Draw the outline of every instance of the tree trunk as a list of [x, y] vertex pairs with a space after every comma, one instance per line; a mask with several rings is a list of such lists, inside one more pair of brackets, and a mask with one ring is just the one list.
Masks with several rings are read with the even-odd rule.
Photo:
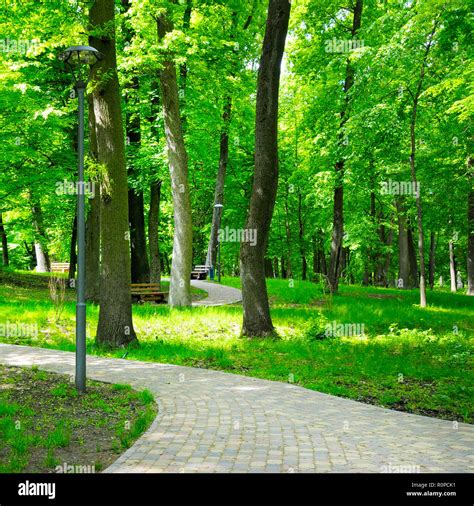
[[416, 194], [415, 198], [417, 213], [418, 237], [418, 249], [420, 265], [420, 277], [419, 281], [420, 295], [420, 307], [426, 307], [425, 265], [424, 252], [424, 233], [422, 215], [422, 209], [421, 194], [418, 188], [418, 183], [416, 173], [415, 159], [416, 153], [416, 122], [419, 98], [421, 94], [424, 80], [428, 56], [433, 43], [434, 36], [437, 26], [437, 21], [435, 21], [429, 37], [429, 41], [426, 47], [420, 71], [420, 75], [416, 91], [413, 97], [413, 104], [410, 125], [410, 143], [411, 149], [409, 158], [411, 175], [413, 185], [416, 190]]
[[161, 264], [159, 242], [159, 230], [160, 212], [161, 190], [162, 181], [160, 180], [152, 183], [150, 189], [150, 204], [148, 222], [148, 233], [150, 257], [150, 282], [161, 284]]
[[278, 258], [276, 257], [274, 257], [273, 262], [273, 266], [274, 274], [275, 278], [279, 278], [279, 267]]
[[282, 256], [280, 262], [281, 260], [281, 275], [282, 279], [287, 279], [287, 273], [286, 269], [285, 260], [284, 256]]
[[133, 189], [128, 189], [128, 195], [129, 211], [130, 233], [131, 259], [131, 279], [132, 283], [146, 283], [150, 282], [150, 270], [147, 253], [144, 214], [144, 203], [143, 192], [137, 192]]
[[273, 278], [274, 276], [273, 267], [272, 262], [270, 258], [265, 258], [265, 276], [268, 278]]
[[77, 253], [76, 249], [77, 243], [77, 210], [74, 216], [71, 237], [70, 249], [69, 262], [69, 269], [68, 278], [70, 281], [75, 279], [76, 268], [77, 262]]
[[403, 205], [400, 199], [396, 199], [396, 203], [398, 222], [398, 245], [399, 251], [398, 274], [398, 278], [397, 287], [400, 288], [405, 289], [409, 288], [409, 276], [410, 270], [408, 241], [407, 224], [406, 215], [405, 217]]
[[304, 225], [302, 213], [302, 196], [299, 190], [298, 197], [298, 210], [299, 232], [299, 240], [300, 252], [302, 267], [302, 280], [307, 280], [307, 263], [305, 254], [304, 235]]
[[224, 109], [222, 117], [223, 125], [220, 137], [220, 147], [219, 162], [215, 188], [213, 214], [211, 229], [211, 233], [208, 248], [206, 260], [206, 265], [211, 266], [215, 266], [216, 262], [216, 257], [218, 236], [218, 232], [221, 225], [222, 207], [215, 207], [216, 205], [221, 206], [223, 203], [224, 188], [226, 172], [228, 162], [229, 148], [229, 141], [228, 130], [230, 125], [232, 104], [230, 96], [225, 99]]
[[468, 284], [467, 295], [474, 296], [474, 159], [470, 156], [467, 163], [468, 171], [469, 192], [468, 195], [468, 208], [467, 217], [468, 233], [467, 262], [467, 282]]
[[433, 290], [434, 286], [435, 270], [435, 263], [436, 241], [436, 235], [434, 231], [431, 231], [430, 238], [430, 243], [429, 266], [429, 284], [430, 290]]
[[4, 226], [3, 221], [2, 213], [0, 213], [0, 233], [2, 248], [2, 257], [3, 265], [8, 267], [9, 263], [8, 244], [7, 237]]
[[[166, 138], [174, 209], [174, 235], [169, 300], [170, 306], [191, 306], [190, 278], [192, 265], [192, 225], [191, 206], [188, 179], [188, 164], [180, 118], [176, 70], [174, 62], [170, 59], [164, 59], [160, 77]], [[172, 23], [163, 15], [159, 15], [157, 22], [158, 36], [160, 40], [164, 37], [166, 33], [172, 30]]]
[[418, 270], [417, 259], [416, 254], [416, 250], [414, 245], [413, 230], [410, 222], [408, 220], [407, 225], [407, 238], [408, 244], [409, 266], [409, 286], [417, 288], [419, 287]]
[[32, 221], [35, 234], [35, 241], [34, 243], [36, 259], [36, 272], [49, 272], [51, 269], [48, 248], [48, 239], [45, 230], [41, 206], [39, 201], [35, 201], [30, 190], [29, 192], [29, 198], [31, 206], [32, 216]]
[[[344, 210], [343, 185], [345, 162], [344, 157], [335, 163], [335, 183], [333, 201], [333, 224], [330, 259], [328, 278], [329, 286], [331, 293], [337, 293], [339, 282], [341, 254], [344, 230]], [[340, 115], [340, 126], [338, 144], [341, 149], [345, 140], [344, 128], [348, 119], [350, 103], [350, 98], [349, 91], [352, 87], [354, 83], [354, 70], [349, 58], [346, 65], [346, 73], [344, 86], [345, 102], [345, 106]], [[363, 0], [356, 0], [353, 11], [353, 19], [351, 31], [352, 39], [356, 36], [361, 24], [363, 5]]]
[[116, 53], [114, 19], [115, 9], [114, 0], [96, 0], [89, 11], [90, 23], [93, 34], [90, 38], [90, 44], [104, 54], [102, 59], [93, 68], [92, 77], [96, 84], [92, 96], [94, 111], [98, 161], [102, 166], [100, 194], [100, 231], [101, 253], [100, 300], [99, 318], [96, 339], [99, 344], [109, 347], [118, 347], [137, 340], [133, 326], [130, 290], [130, 253], [128, 217], [128, 196], [125, 151], [121, 106], [121, 98], [116, 66]]
[[290, 215], [288, 201], [288, 185], [286, 185], [285, 202], [285, 220], [286, 242], [286, 249], [285, 253], [286, 263], [285, 262], [288, 279], [292, 279], [293, 278], [291, 253], [292, 249], [292, 242], [290, 222]]
[[240, 256], [243, 308], [243, 321], [242, 334], [248, 336], [263, 336], [273, 333], [274, 329], [271, 319], [265, 278], [264, 261], [269, 231], [275, 202], [278, 182], [278, 98], [280, 75], [280, 69], [288, 26], [291, 3], [287, 0], [269, 0], [265, 34], [258, 73], [255, 133], [255, 166], [250, 205], [245, 228], [256, 230], [257, 243], [253, 246], [248, 242], [241, 243]]
[[457, 290], [456, 275], [456, 261], [454, 251], [454, 246], [453, 241], [449, 240], [449, 250], [450, 272], [450, 282], [451, 292], [456, 292]]

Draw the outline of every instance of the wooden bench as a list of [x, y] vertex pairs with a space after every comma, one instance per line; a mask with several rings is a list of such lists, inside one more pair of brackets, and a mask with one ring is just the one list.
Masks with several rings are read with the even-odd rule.
[[60, 262], [52, 262], [51, 265], [51, 272], [59, 272], [64, 273], [69, 271], [70, 264], [67, 262], [62, 263]]
[[203, 265], [196, 265], [192, 271], [191, 274], [191, 279], [203, 280], [207, 278], [207, 275], [209, 271], [209, 266]]
[[148, 301], [153, 301], [157, 303], [164, 303], [168, 292], [161, 291], [160, 284], [148, 283], [136, 283], [131, 285], [131, 292], [132, 300], [141, 303]]

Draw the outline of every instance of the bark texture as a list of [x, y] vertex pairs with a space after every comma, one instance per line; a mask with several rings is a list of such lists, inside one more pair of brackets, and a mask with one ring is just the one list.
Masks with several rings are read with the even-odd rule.
[[100, 280], [100, 308], [97, 332], [97, 343], [109, 347], [115, 347], [127, 344], [136, 340], [132, 319], [130, 288], [130, 246], [129, 241], [127, 180], [125, 154], [125, 147], [119, 84], [117, 75], [114, 18], [115, 9], [114, 0], [96, 0], [90, 10], [90, 22], [92, 33], [89, 43], [105, 56], [93, 68], [94, 91], [92, 96], [94, 111], [98, 161], [102, 165], [100, 196], [101, 275]]
[[289, 22], [290, 4], [289, 0], [270, 0], [258, 75], [255, 138], [255, 166], [250, 205], [245, 228], [256, 230], [257, 240], [254, 247], [248, 242], [242, 243], [240, 253], [240, 266], [243, 302], [243, 321], [242, 334], [248, 336], [263, 336], [273, 333], [274, 329], [270, 314], [265, 275], [264, 260], [267, 242], [276, 196], [278, 180], [278, 153], [277, 134], [278, 112], [278, 97], [280, 77], [280, 69]]
[[[173, 249], [170, 281], [169, 306], [191, 306], [190, 278], [192, 265], [192, 222], [188, 175], [188, 162], [180, 117], [176, 67], [174, 61], [167, 54], [162, 64], [160, 79], [163, 110], [172, 193], [174, 212], [174, 230]], [[158, 36], [160, 40], [173, 28], [169, 19], [164, 15], [160, 15], [157, 21]]]

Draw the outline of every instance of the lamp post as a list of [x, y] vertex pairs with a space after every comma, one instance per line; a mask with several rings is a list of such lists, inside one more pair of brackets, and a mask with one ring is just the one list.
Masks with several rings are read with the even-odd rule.
[[[218, 282], [221, 283], [221, 243], [220, 238], [218, 233], [217, 240], [217, 254], [218, 260], [217, 258], [218, 266]], [[220, 215], [219, 223], [221, 222], [222, 214], [223, 204], [215, 204], [214, 207], [215, 209], [219, 209], [221, 214]]]
[[78, 173], [77, 206], [77, 245], [78, 249], [77, 260], [77, 292], [76, 315], [76, 357], [75, 382], [77, 390], [82, 393], [86, 391], [86, 314], [85, 291], [85, 203], [84, 180], [84, 99], [85, 89], [88, 81], [89, 67], [102, 58], [102, 54], [94, 48], [89, 46], [72, 46], [59, 55], [59, 59], [69, 66], [74, 82], [74, 88], [78, 96]]

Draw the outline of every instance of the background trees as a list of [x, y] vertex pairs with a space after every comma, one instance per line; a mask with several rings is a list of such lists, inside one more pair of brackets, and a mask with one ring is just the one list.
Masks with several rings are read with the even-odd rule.
[[[171, 302], [189, 305], [188, 271], [192, 264], [215, 263], [216, 230], [227, 227], [234, 230], [245, 228], [254, 185], [256, 118], [260, 58], [269, 3], [258, 0], [192, 1], [125, 0], [107, 5], [117, 8], [115, 17], [101, 33], [91, 33], [86, 2], [44, 3], [31, 13], [26, 3], [15, 2], [0, 12], [0, 25], [5, 36], [0, 52], [0, 124], [3, 145], [0, 154], [0, 207], [3, 262], [15, 268], [48, 268], [48, 261], [68, 261], [73, 250], [74, 195], [64, 191], [64, 183], [75, 181], [75, 107], [70, 78], [55, 57], [66, 46], [86, 41], [90, 34], [100, 46], [115, 27], [117, 83], [113, 60], [103, 82], [115, 85], [114, 124], [120, 123], [111, 139], [113, 181], [125, 186], [124, 159], [130, 208], [131, 243], [122, 238], [128, 227], [123, 204], [108, 214], [106, 179], [100, 169], [109, 145], [105, 134], [95, 140], [95, 128], [90, 128], [88, 174], [104, 192], [89, 201], [88, 238], [88, 298], [98, 301], [97, 268], [106, 266], [110, 234], [125, 244], [112, 269], [135, 270], [134, 279], [157, 281], [172, 271], [175, 232], [185, 231], [177, 243], [186, 244], [185, 255], [175, 254], [183, 286], [173, 277]], [[279, 179], [273, 214], [253, 214], [271, 224], [258, 270], [267, 276], [320, 281], [335, 289], [338, 282], [395, 286], [404, 289], [422, 285], [423, 262], [429, 287], [452, 285], [453, 290], [473, 290], [472, 73], [472, 19], [463, 1], [415, 0], [409, 2], [302, 0], [293, 4], [281, 72], [278, 121]], [[222, 265], [225, 275], [249, 275], [239, 270], [240, 243], [221, 242]], [[179, 146], [178, 165], [190, 192], [177, 193], [168, 172], [173, 166], [173, 146]], [[400, 191], [413, 181], [409, 158], [412, 154], [422, 213], [412, 192]], [[157, 37], [157, 19], [171, 21], [162, 40]], [[175, 70], [176, 82], [171, 95], [161, 85]], [[185, 217], [181, 227], [175, 215], [181, 198]], [[344, 197], [334, 209], [334, 189], [343, 188]], [[88, 90], [96, 102], [103, 99], [93, 83]], [[90, 126], [100, 124], [91, 103], [89, 119]], [[273, 185], [263, 187], [264, 197], [273, 200]], [[99, 241], [99, 209], [105, 213]], [[223, 212], [214, 212], [214, 203], [224, 202]], [[121, 273], [121, 291], [129, 283]], [[130, 248], [136, 257], [129, 265]], [[344, 171], [334, 169], [343, 160]], [[422, 234], [426, 244], [418, 248]], [[259, 291], [264, 290], [260, 273]]]

